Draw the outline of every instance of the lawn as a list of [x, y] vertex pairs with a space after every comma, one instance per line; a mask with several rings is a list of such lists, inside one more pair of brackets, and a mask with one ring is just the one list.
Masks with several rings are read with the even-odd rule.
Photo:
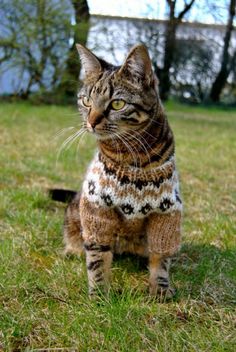
[[181, 251], [175, 259], [172, 270], [172, 281], [178, 292], [173, 301], [161, 303], [149, 297], [147, 291], [148, 272], [144, 262], [131, 257], [118, 258], [113, 265], [112, 290], [108, 298], [100, 298], [97, 302], [88, 300], [85, 264], [84, 259], [72, 258], [63, 258], [62, 229], [65, 206], [49, 199], [47, 193], [49, 187], [79, 188], [95, 146], [94, 139], [87, 135], [81, 139], [79, 146], [73, 145], [59, 153], [61, 145], [72, 130], [57, 134], [59, 130], [72, 126], [77, 126], [80, 122], [75, 108], [48, 106], [33, 106], [21, 103], [0, 104], [0, 128], [1, 150], [0, 156], [1, 180], [0, 227], [0, 350], [9, 351], [134, 351], [167, 352], [235, 351], [236, 341], [236, 240], [236, 181], [235, 173], [236, 151], [236, 110], [229, 110], [183, 106], [175, 103], [168, 103], [166, 109], [176, 137], [177, 160], [181, 178], [182, 191], [185, 207], [183, 245]]

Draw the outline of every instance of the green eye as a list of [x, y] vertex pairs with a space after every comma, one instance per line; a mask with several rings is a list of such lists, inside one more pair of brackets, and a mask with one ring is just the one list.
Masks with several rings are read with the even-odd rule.
[[90, 107], [92, 105], [92, 101], [91, 98], [85, 96], [85, 97], [82, 98], [82, 104], [86, 107]]
[[121, 100], [113, 100], [111, 103], [111, 105], [112, 109], [116, 110], [120, 110], [121, 109], [126, 105], [125, 101]]

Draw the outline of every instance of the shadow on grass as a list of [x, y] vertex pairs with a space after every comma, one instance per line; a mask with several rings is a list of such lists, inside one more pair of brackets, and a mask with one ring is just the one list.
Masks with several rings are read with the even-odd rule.
[[[189, 299], [201, 300], [209, 304], [218, 304], [226, 307], [236, 305], [236, 249], [227, 249], [223, 250], [213, 245], [201, 244], [191, 244], [184, 244], [179, 254], [173, 258], [171, 270], [172, 282], [177, 288], [177, 294], [174, 301]], [[129, 273], [142, 273], [146, 271], [148, 276], [148, 259], [142, 258], [132, 255], [125, 254], [114, 257], [114, 266]]]
[[236, 304], [236, 270], [236, 249], [226, 249], [224, 250], [212, 245], [204, 244], [197, 244], [193, 243], [183, 245], [182, 250], [176, 258], [172, 271], [173, 275], [173, 280], [179, 285], [179, 297], [184, 298], [190, 297], [192, 299], [202, 300], [210, 304], [220, 304], [226, 306], [230, 305], [231, 306]]
[[[236, 250], [232, 249], [223, 250], [212, 245], [202, 244], [192, 244], [184, 244], [180, 253], [173, 258], [171, 270], [171, 279], [173, 286], [177, 288], [177, 293], [173, 300], [176, 302], [191, 300], [205, 303], [209, 305], [216, 305], [224, 307], [231, 307], [236, 304]], [[138, 289], [145, 284], [143, 283], [144, 275], [148, 280], [148, 262], [147, 258], [142, 258], [134, 255], [124, 254], [114, 256], [113, 267], [119, 270], [120, 273], [124, 273], [131, 277], [135, 275], [136, 284]], [[124, 288], [122, 285], [122, 278], [121, 282], [117, 282], [115, 290], [112, 294], [118, 298], [118, 296], [125, 296], [127, 292], [127, 281]], [[148, 294], [148, 290], [141, 290], [142, 294]], [[138, 283], [139, 279], [138, 273], [140, 276], [140, 283]]]

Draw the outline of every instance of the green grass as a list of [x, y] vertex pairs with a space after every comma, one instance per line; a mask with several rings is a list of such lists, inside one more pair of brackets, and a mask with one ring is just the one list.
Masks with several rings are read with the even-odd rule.
[[75, 110], [66, 107], [38, 106], [19, 104], [0, 104], [0, 128], [1, 150], [0, 156], [1, 178], [0, 190], [1, 194], [0, 214], [1, 222], [0, 249], [0, 350], [13, 351], [61, 350], [66, 351], [150, 351], [167, 352], [235, 351], [236, 341], [235, 327], [236, 321], [235, 305], [236, 301], [236, 253], [235, 248], [236, 198], [235, 172], [236, 150], [236, 110], [190, 107], [169, 103], [167, 109], [169, 119], [175, 133], [178, 165], [180, 171], [185, 208], [183, 246], [173, 266], [172, 280], [179, 293], [173, 301], [161, 304], [149, 297], [146, 290], [148, 273], [142, 261], [128, 257], [114, 261], [112, 291], [108, 298], [102, 298], [97, 302], [90, 301], [87, 296], [86, 270], [84, 260], [64, 259], [62, 255], [62, 230], [64, 206], [49, 200], [46, 190], [51, 187], [79, 188], [95, 145], [94, 140], [89, 136], [82, 139], [77, 153], [75, 145], [61, 153], [57, 162], [57, 152], [66, 134], [57, 139], [53, 138], [57, 131], [68, 126], [76, 126], [79, 121]]

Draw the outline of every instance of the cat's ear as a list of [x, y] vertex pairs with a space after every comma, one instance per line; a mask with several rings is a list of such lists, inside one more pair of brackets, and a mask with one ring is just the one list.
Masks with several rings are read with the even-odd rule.
[[82, 66], [82, 70], [83, 69], [85, 73], [85, 77], [88, 77], [92, 75], [98, 75], [102, 70], [102, 66], [98, 58], [88, 49], [80, 44], [76, 44], [76, 47], [79, 54]]
[[154, 75], [153, 73], [151, 60], [148, 53], [147, 49], [144, 45], [140, 44], [139, 44], [132, 48], [127, 57], [124, 63], [121, 67], [119, 71], [119, 74], [124, 74], [129, 77], [132, 78], [141, 79], [144, 83], [148, 84], [152, 83], [154, 79]]

